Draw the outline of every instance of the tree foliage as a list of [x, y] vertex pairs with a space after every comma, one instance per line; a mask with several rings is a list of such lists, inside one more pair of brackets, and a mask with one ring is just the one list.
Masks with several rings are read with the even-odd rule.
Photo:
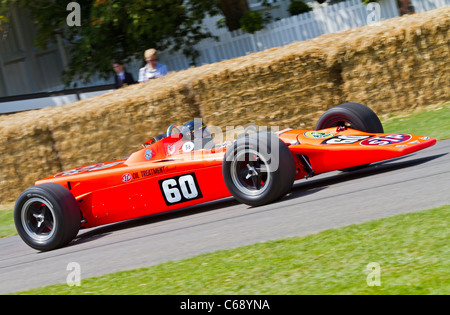
[[229, 31], [233, 31], [241, 28], [241, 20], [250, 10], [248, 5], [247, 0], [220, 0], [218, 3], [219, 8], [225, 17], [225, 23]]
[[35, 40], [37, 46], [44, 48], [51, 42], [55, 42], [60, 37], [69, 48], [69, 64], [63, 75], [64, 80], [67, 84], [76, 79], [87, 81], [96, 74], [106, 78], [110, 77], [112, 61], [118, 59], [127, 62], [134, 58], [142, 58], [144, 50], [152, 47], [161, 50], [167, 49], [180, 50], [194, 62], [197, 54], [193, 46], [204, 38], [211, 37], [210, 33], [201, 28], [201, 23], [206, 14], [214, 15], [220, 12], [217, 1], [205, 0], [105, 0], [76, 0], [81, 9], [81, 26], [68, 26], [66, 20], [71, 11], [67, 11], [67, 4], [71, 1], [49, 0], [0, 0], [0, 14], [1, 20], [5, 20], [6, 15], [1, 12], [8, 12], [11, 5], [17, 5], [30, 10], [33, 19], [38, 28]]

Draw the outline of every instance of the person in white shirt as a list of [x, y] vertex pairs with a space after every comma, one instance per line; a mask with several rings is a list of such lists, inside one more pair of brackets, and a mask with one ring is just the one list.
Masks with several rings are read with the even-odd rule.
[[144, 56], [145, 60], [147, 64], [139, 70], [139, 77], [138, 81], [141, 83], [147, 82], [148, 80], [161, 77], [167, 75], [168, 71], [167, 66], [158, 62], [158, 58], [156, 50], [152, 48], [145, 51]]

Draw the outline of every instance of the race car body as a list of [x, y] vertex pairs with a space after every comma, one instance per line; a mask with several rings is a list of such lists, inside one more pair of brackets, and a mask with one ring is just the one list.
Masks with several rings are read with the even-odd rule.
[[192, 151], [185, 153], [179, 148], [175, 151], [175, 146], [182, 145], [182, 139], [178, 136], [169, 136], [145, 148], [134, 153], [126, 159], [86, 166], [60, 173], [36, 182], [36, 186], [43, 183], [58, 183], [65, 187], [73, 194], [79, 205], [83, 216], [82, 227], [91, 227], [185, 207], [208, 201], [220, 199], [230, 195], [223, 181], [221, 165], [225, 148], [203, 152], [194, 159]]
[[[148, 141], [144, 148], [132, 154], [125, 159], [85, 166], [56, 174], [38, 181], [18, 198], [15, 209], [15, 220], [17, 229], [23, 240], [32, 247], [41, 250], [49, 250], [65, 245], [77, 235], [79, 228], [87, 228], [173, 210], [231, 196], [253, 207], [273, 202], [288, 193], [294, 181], [330, 171], [348, 169], [409, 154], [435, 144], [436, 140], [426, 136], [384, 133], [377, 117], [365, 106], [354, 103], [347, 103], [327, 111], [316, 126], [316, 130], [288, 129], [273, 133], [261, 132], [245, 133], [231, 143], [214, 143], [208, 147], [196, 148], [195, 141], [186, 140], [182, 132], [176, 132], [180, 127], [173, 128], [157, 140]], [[360, 123], [361, 113], [368, 114]]]

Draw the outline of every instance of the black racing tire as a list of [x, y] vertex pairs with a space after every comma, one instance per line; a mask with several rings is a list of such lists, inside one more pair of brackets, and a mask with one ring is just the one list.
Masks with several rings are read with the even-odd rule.
[[67, 244], [76, 237], [80, 227], [81, 221], [81, 212], [77, 202], [69, 190], [57, 183], [45, 183], [43, 184], [34, 186], [27, 189], [19, 196], [16, 202], [14, 210], [14, 218], [17, 231], [24, 242], [32, 248], [42, 251], [49, 251], [63, 246]]
[[228, 148], [224, 157], [222, 167], [223, 177], [226, 185], [233, 197], [242, 203], [252, 206], [259, 206], [270, 203], [281, 198], [289, 192], [292, 187], [296, 173], [295, 162], [291, 152], [285, 143], [272, 133], [254, 133], [238, 139]]
[[369, 133], [383, 133], [384, 131], [380, 120], [376, 114], [367, 106], [357, 103], [345, 103], [329, 109], [322, 114], [315, 127], [315, 130], [319, 130], [334, 127], [343, 126]]

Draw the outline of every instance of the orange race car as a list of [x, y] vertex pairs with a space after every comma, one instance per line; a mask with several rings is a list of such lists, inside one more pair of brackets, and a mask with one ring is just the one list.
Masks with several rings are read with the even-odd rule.
[[319, 119], [314, 130], [288, 129], [274, 133], [258, 130], [252, 125], [231, 141], [217, 143], [217, 131], [213, 138], [211, 131], [202, 122], [192, 121], [181, 127], [170, 125], [166, 133], [151, 139], [144, 144], [144, 148], [132, 154], [126, 159], [86, 166], [59, 173], [36, 182], [35, 186], [28, 188], [17, 199], [14, 212], [15, 225], [20, 236], [31, 247], [41, 251], [51, 250], [65, 245], [75, 238], [80, 228], [87, 228], [172, 210], [232, 196], [241, 202], [253, 206], [263, 205], [280, 199], [290, 191], [294, 181], [330, 171], [348, 169], [409, 154], [436, 144], [436, 139], [408, 134], [386, 134], [376, 114], [366, 106], [356, 103], [346, 103], [327, 110]]

